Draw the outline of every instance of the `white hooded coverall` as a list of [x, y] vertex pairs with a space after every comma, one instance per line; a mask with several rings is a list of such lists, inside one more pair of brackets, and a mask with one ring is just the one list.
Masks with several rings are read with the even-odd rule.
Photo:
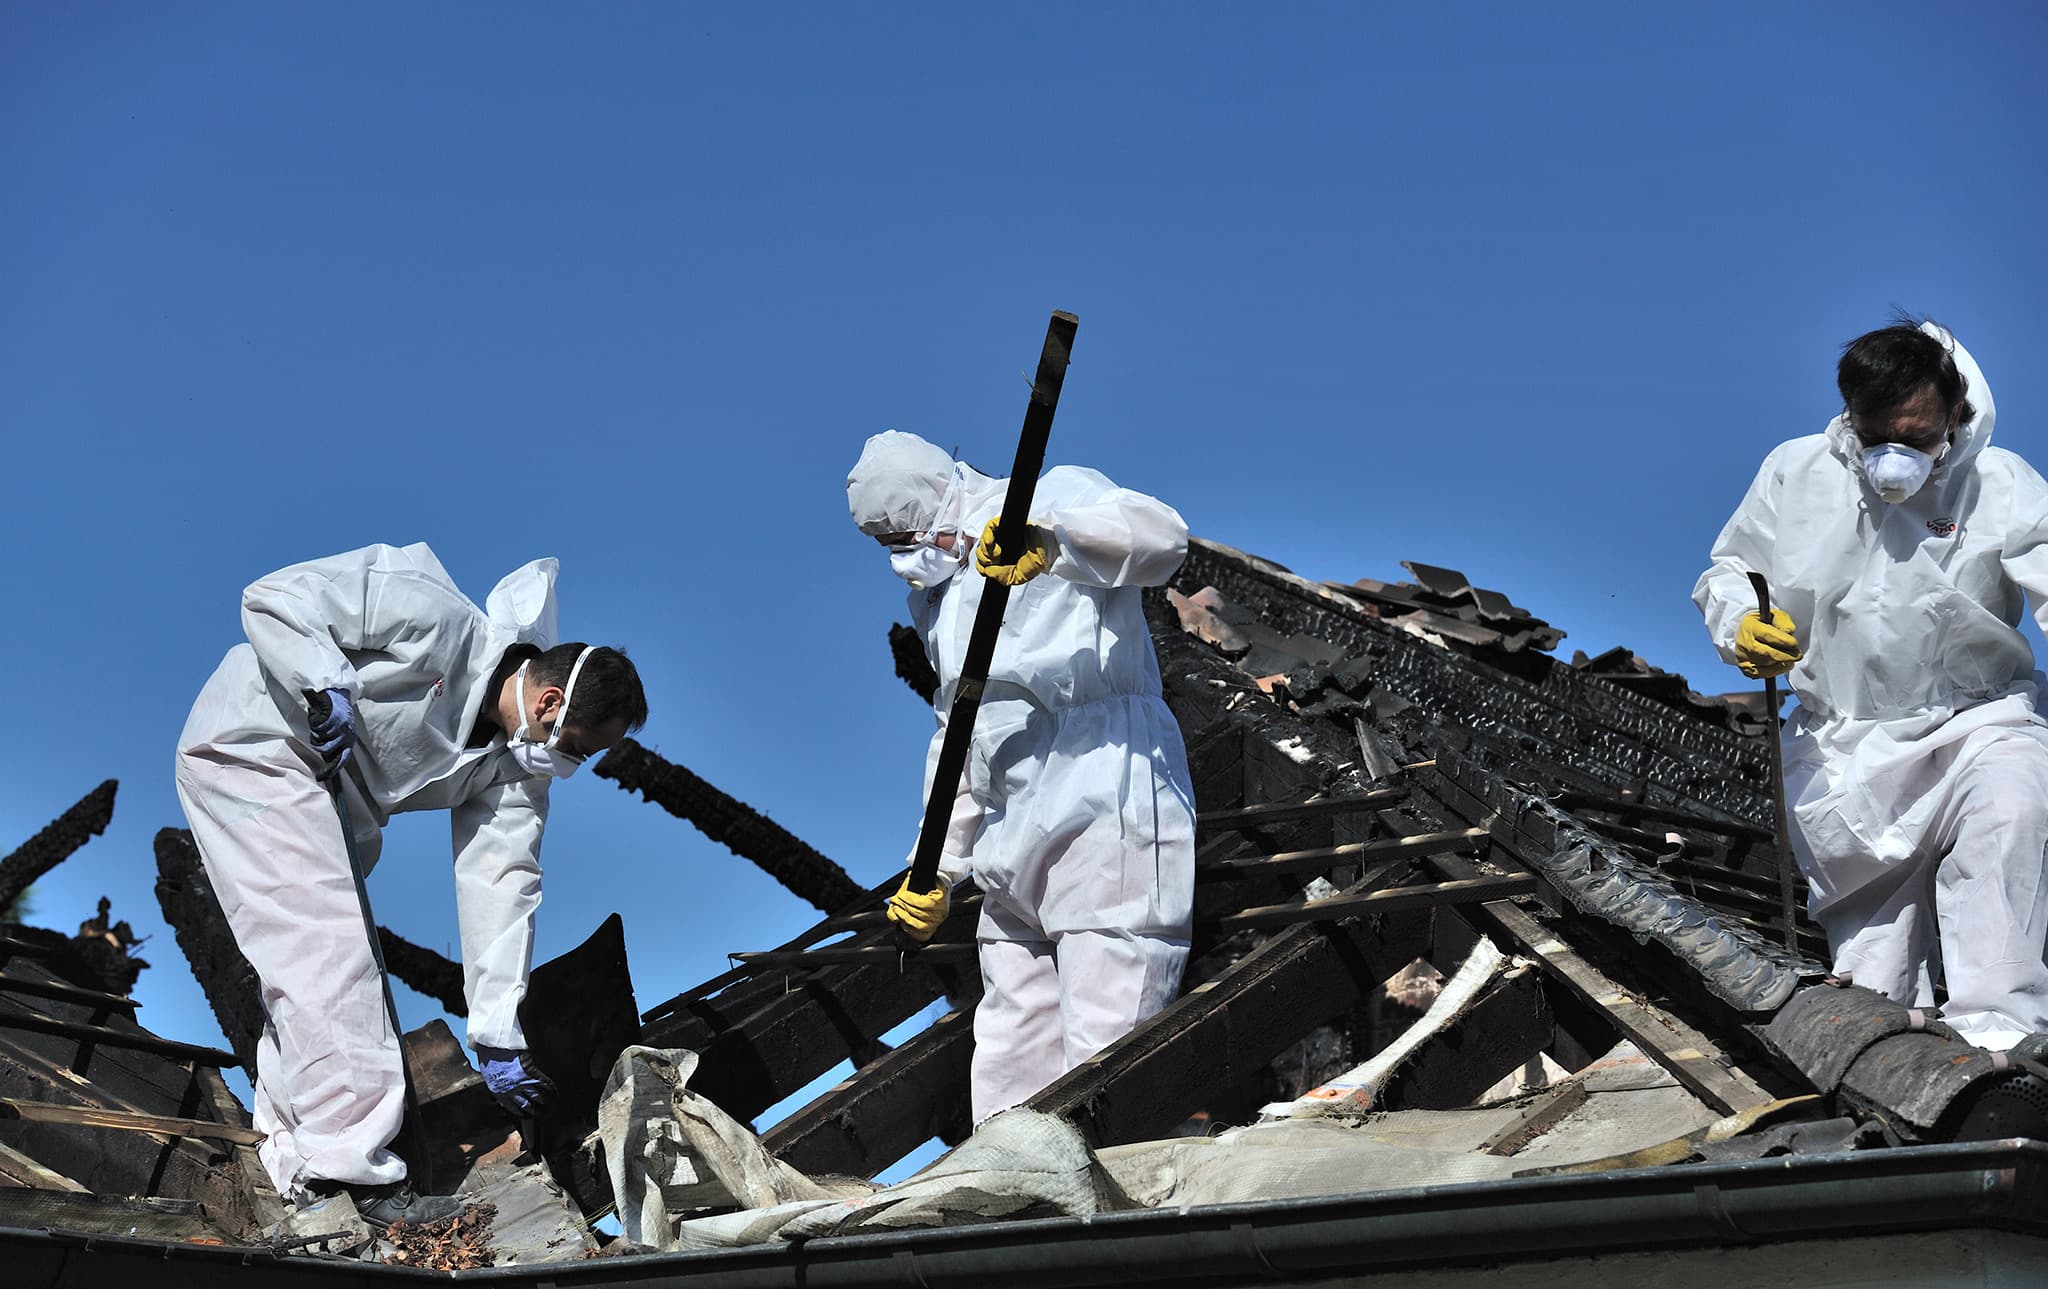
[[[1083, 468], [1060, 466], [1049, 471], [1035, 489], [1032, 522], [1053, 532], [1058, 551], [1047, 572], [1012, 590], [944, 847], [942, 867], [951, 877], [970, 870], [985, 896], [977, 934], [984, 993], [976, 1014], [971, 1083], [974, 1121], [1020, 1103], [1173, 1001], [1186, 963], [1192, 906], [1194, 802], [1181, 731], [1163, 701], [1157, 663], [1141, 604], [1142, 587], [1164, 584], [1185, 556], [1188, 529], [1173, 508]], [[960, 532], [961, 572], [909, 597], [910, 613], [940, 681], [925, 777], [928, 795], [985, 580], [966, 555], [986, 523], [999, 513], [1008, 482], [980, 475], [913, 436], [893, 432], [873, 439], [848, 484], [855, 518], [868, 533], [940, 529]], [[894, 483], [865, 487], [907, 460], [915, 464]]]
[[365, 869], [377, 861], [383, 823], [395, 812], [439, 809], [450, 811], [470, 1043], [521, 1051], [527, 1046], [515, 1014], [525, 992], [541, 878], [539, 852], [551, 780], [525, 772], [508, 753], [502, 731], [482, 747], [464, 747], [489, 699], [489, 680], [509, 646], [556, 644], [555, 560], [539, 559], [506, 576], [480, 610], [460, 592], [427, 545], [379, 545], [282, 569], [246, 588], [241, 604], [247, 643], [231, 649], [199, 695], [179, 740], [175, 783], [205, 866], [240, 948], [259, 975], [267, 1022], [259, 1043], [253, 1114], [265, 1166], [282, 1195], [295, 1196], [307, 1182], [386, 1183], [405, 1176], [404, 1162], [387, 1149], [403, 1122], [403, 1084], [397, 1039], [390, 1029], [334, 803], [310, 741], [304, 691], [346, 690], [356, 704], [358, 741], [341, 783]]
[[1810, 884], [1809, 909], [1828, 934], [1836, 973], [1909, 1005], [1932, 1006], [1937, 980], [1947, 987], [1944, 1019], [1973, 1042], [1996, 1051], [2048, 1026], [2048, 881], [2048, 725], [2034, 712], [2039, 674], [2018, 626], [2024, 600], [2048, 623], [2048, 484], [2018, 456], [1988, 445], [1994, 422], [1993, 398], [1973, 358], [1942, 329], [1922, 328], [1950, 346], [1975, 411], [1919, 491], [1897, 505], [1884, 502], [1864, 477], [1859, 440], [1839, 415], [1818, 435], [1791, 440], [1772, 451], [1718, 539], [1693, 595], [1724, 658], [1732, 662], [1737, 625], [1758, 606], [1746, 573], [1765, 574], [1774, 606], [1791, 616], [1805, 655], [1787, 677], [1798, 702], [1783, 728], [1784, 762], [1794, 853]]

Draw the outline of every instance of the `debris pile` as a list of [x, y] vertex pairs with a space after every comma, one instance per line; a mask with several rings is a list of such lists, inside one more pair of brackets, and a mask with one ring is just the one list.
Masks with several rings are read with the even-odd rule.
[[489, 1238], [496, 1211], [493, 1205], [477, 1204], [452, 1217], [419, 1224], [400, 1221], [388, 1228], [383, 1239], [393, 1250], [381, 1258], [381, 1262], [435, 1271], [469, 1270], [495, 1265]]

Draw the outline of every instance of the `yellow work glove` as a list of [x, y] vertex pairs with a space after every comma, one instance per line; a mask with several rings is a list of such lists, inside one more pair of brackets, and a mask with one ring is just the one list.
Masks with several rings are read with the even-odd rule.
[[1027, 526], [1028, 537], [1021, 552], [1013, 553], [1004, 550], [996, 540], [996, 532], [999, 519], [991, 519], [984, 529], [975, 551], [975, 563], [978, 570], [985, 575], [1013, 587], [1019, 586], [1046, 571], [1056, 553], [1056, 543], [1050, 530], [1036, 526]]
[[919, 943], [927, 943], [949, 914], [950, 884], [942, 874], [936, 890], [920, 893], [910, 889], [910, 878], [907, 874], [902, 886], [886, 903], [886, 918]]
[[1774, 677], [1790, 671], [1803, 654], [1796, 636], [1792, 619], [1781, 610], [1773, 610], [1769, 623], [1753, 612], [1743, 618], [1738, 628], [1735, 643], [1738, 667], [1747, 676], [1753, 678]]

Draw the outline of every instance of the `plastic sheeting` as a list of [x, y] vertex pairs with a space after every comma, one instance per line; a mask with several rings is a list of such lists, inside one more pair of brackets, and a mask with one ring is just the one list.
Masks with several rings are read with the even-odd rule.
[[760, 1211], [704, 1218], [682, 1223], [678, 1234], [683, 1247], [700, 1248], [844, 1235], [887, 1229], [942, 1227], [1031, 1218], [1080, 1217], [1138, 1207], [1089, 1150], [1078, 1132], [1062, 1119], [1031, 1110], [1013, 1109], [990, 1117], [968, 1140], [912, 1178], [860, 1198], [836, 1202], [787, 1204]]
[[615, 1062], [598, 1107], [598, 1131], [624, 1237], [638, 1246], [662, 1251], [694, 1246], [679, 1241], [675, 1226], [680, 1218], [708, 1211], [769, 1208], [793, 1202], [826, 1202], [872, 1191], [872, 1185], [859, 1181], [817, 1182], [769, 1154], [751, 1131], [706, 1099], [685, 1087], [699, 1060], [693, 1051], [628, 1047]]
[[[620, 1058], [600, 1109], [600, 1128], [626, 1237], [638, 1246], [666, 1250], [728, 1247], [892, 1229], [959, 1226], [1014, 1219], [1087, 1216], [1126, 1209], [1285, 1199], [1503, 1178], [1535, 1166], [1594, 1159], [1662, 1142], [1713, 1122], [1715, 1115], [1631, 1046], [1624, 1044], [1572, 1078], [1585, 1083], [1586, 1101], [1519, 1149], [1489, 1154], [1487, 1146], [1527, 1108], [1514, 1103], [1465, 1110], [1362, 1113], [1348, 1117], [1284, 1119], [1227, 1131], [1211, 1138], [1180, 1138], [1090, 1150], [1077, 1130], [1061, 1118], [1019, 1108], [993, 1116], [957, 1148], [907, 1181], [880, 1189], [866, 1182], [810, 1180], [768, 1155], [747, 1129], [683, 1086], [696, 1063], [692, 1053], [633, 1047]], [[1471, 971], [1483, 979], [1502, 964], [1481, 954]]]

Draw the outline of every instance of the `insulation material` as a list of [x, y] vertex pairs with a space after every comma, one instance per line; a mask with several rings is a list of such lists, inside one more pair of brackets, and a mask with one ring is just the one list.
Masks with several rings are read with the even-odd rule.
[[819, 1184], [768, 1154], [751, 1131], [685, 1085], [699, 1062], [693, 1051], [628, 1047], [614, 1065], [599, 1106], [598, 1125], [623, 1235], [637, 1246], [663, 1250], [679, 1248], [675, 1229], [678, 1216], [713, 1210], [760, 1209], [795, 1201], [824, 1202], [871, 1190], [867, 1183]]
[[1691, 1130], [1713, 1123], [1717, 1116], [1626, 1042], [1573, 1078], [1586, 1085], [1586, 1101], [1514, 1155], [1485, 1154], [1483, 1145], [1519, 1118], [1522, 1107], [1512, 1104], [1465, 1110], [1404, 1110], [1353, 1118], [1283, 1118], [1232, 1130], [1211, 1138], [1187, 1138], [1104, 1148], [1096, 1156], [1134, 1202], [1150, 1208], [1265, 1201], [1503, 1179], [1537, 1164], [1587, 1160], [1640, 1149], [1668, 1140], [1676, 1124]]
[[1371, 1059], [1293, 1101], [1269, 1104], [1262, 1109], [1264, 1119], [1356, 1115], [1372, 1108], [1394, 1073], [1430, 1039], [1456, 1021], [1506, 965], [1507, 957], [1486, 938], [1479, 938], [1451, 980], [1446, 983], [1427, 1011], [1395, 1041]]
[[758, 1212], [709, 1217], [683, 1223], [678, 1234], [682, 1248], [704, 1248], [843, 1235], [892, 1229], [956, 1226], [1003, 1220], [1090, 1216], [1136, 1206], [1090, 1151], [1076, 1128], [1056, 1116], [1020, 1108], [999, 1113], [983, 1123], [969, 1139], [912, 1178], [862, 1197], [827, 1203], [793, 1203]]
[[1146, 1207], [1175, 1207], [1306, 1198], [1357, 1191], [1494, 1180], [1508, 1177], [1519, 1165], [1510, 1159], [1465, 1151], [1464, 1138], [1480, 1140], [1514, 1118], [1511, 1111], [1403, 1111], [1384, 1116], [1388, 1121], [1423, 1115], [1442, 1136], [1418, 1132], [1417, 1140], [1396, 1142], [1376, 1138], [1358, 1121], [1333, 1118], [1282, 1119], [1228, 1131], [1214, 1138], [1184, 1138], [1104, 1148], [1097, 1157], [1134, 1201]]

